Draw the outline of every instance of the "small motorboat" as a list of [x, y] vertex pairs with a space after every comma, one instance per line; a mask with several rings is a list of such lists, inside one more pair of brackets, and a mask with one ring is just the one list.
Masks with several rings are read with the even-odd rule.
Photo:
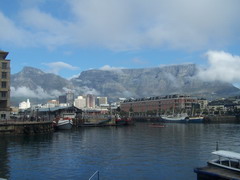
[[156, 128], [160, 128], [167, 127], [165, 125], [157, 123], [153, 123], [149, 125], [149, 127]]
[[218, 167], [235, 171], [240, 172], [240, 153], [238, 153], [230, 151], [218, 150], [211, 153], [218, 156], [218, 159], [208, 161], [208, 165]]
[[54, 128], [57, 130], [68, 130], [72, 128], [73, 124], [73, 122], [71, 118], [67, 117], [63, 118], [58, 118], [53, 121]]

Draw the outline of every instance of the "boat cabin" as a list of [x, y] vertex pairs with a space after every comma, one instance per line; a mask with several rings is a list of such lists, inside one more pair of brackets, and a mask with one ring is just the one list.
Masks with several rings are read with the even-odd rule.
[[217, 166], [219, 167], [228, 169], [240, 172], [240, 153], [238, 153], [230, 151], [218, 150], [211, 153], [218, 156], [218, 159], [209, 161], [208, 164], [211, 165]]

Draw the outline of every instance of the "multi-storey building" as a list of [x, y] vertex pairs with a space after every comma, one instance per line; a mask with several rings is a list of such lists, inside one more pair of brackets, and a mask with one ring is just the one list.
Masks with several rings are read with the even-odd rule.
[[108, 104], [108, 102], [107, 97], [97, 97], [97, 105], [99, 106]]
[[5, 52], [0, 50], [0, 78], [1, 76], [0, 83], [0, 120], [5, 120], [10, 118], [10, 60], [6, 59], [8, 52]]
[[193, 105], [197, 103], [197, 98], [191, 97], [192, 96], [180, 95], [169, 95], [165, 96], [160, 96], [147, 98], [135, 99], [126, 100], [122, 102], [120, 106], [121, 110], [122, 110], [126, 112], [131, 112], [140, 115], [144, 115], [150, 113], [159, 114], [165, 114], [180, 113], [185, 111], [186, 112], [191, 112]]
[[86, 97], [86, 107], [89, 108], [95, 108], [95, 96], [91, 94], [88, 94]]
[[87, 107], [86, 106], [86, 98], [82, 96], [78, 96], [77, 99], [74, 100], [74, 106], [80, 109]]

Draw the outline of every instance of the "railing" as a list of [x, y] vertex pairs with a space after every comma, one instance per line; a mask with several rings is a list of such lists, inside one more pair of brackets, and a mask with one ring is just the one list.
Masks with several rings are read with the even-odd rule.
[[97, 171], [88, 179], [91, 180], [95, 177], [98, 179], [96, 180], [99, 180], [99, 171]]

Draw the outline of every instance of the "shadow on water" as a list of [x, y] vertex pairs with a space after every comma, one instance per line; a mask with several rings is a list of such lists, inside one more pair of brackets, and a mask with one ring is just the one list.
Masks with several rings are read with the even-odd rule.
[[[35, 147], [38, 144], [42, 144], [43, 142], [50, 143], [53, 136], [52, 134], [44, 134], [40, 135], [35, 135], [31, 136], [21, 135], [16, 136], [6, 135], [1, 135], [0, 138], [0, 163], [0, 178], [10, 179], [11, 175], [11, 164], [10, 164], [12, 153], [16, 153], [20, 151], [21, 150], [15, 151], [15, 147], [17, 150], [20, 146], [23, 150], [25, 148], [23, 147], [29, 148], [33, 146], [35, 143]], [[39, 152], [35, 153], [38, 154]]]

